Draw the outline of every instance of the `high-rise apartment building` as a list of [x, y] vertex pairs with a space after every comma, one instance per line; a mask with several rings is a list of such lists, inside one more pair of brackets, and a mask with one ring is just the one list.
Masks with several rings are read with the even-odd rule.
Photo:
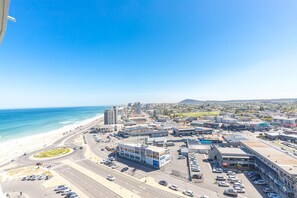
[[117, 116], [118, 118], [117, 114], [117, 110], [115, 106], [113, 108], [105, 110], [104, 113], [104, 124], [106, 125], [117, 124], [117, 118], [118, 120]]

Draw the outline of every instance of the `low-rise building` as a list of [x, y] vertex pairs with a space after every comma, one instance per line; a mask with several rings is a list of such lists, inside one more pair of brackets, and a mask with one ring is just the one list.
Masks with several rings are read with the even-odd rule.
[[157, 129], [149, 127], [135, 126], [137, 127], [132, 127], [126, 128], [118, 132], [118, 136], [119, 135], [124, 138], [132, 137], [137, 136], [141, 136], [158, 137], [163, 137], [168, 136], [168, 131], [163, 129]]
[[169, 163], [171, 159], [171, 156], [170, 149], [160, 147], [152, 146], [148, 146], [143, 144], [135, 143], [119, 143], [117, 147], [117, 152], [120, 157], [126, 158], [143, 164], [151, 166], [155, 168], [160, 168]]
[[295, 117], [291, 117], [290, 119], [290, 117], [274, 116], [272, 120], [272, 123], [276, 123], [285, 127], [288, 127], [292, 128], [297, 126], [297, 118]]
[[181, 135], [183, 136], [194, 135], [196, 134], [195, 129], [195, 128], [190, 126], [182, 125], [183, 126], [174, 127], [172, 128], [173, 132], [173, 134], [178, 136]]
[[173, 130], [173, 134], [178, 136], [180, 135], [184, 136], [195, 135], [212, 134], [213, 130], [212, 128], [200, 127], [196, 127], [196, 128], [191, 126], [181, 125], [183, 126], [173, 127], [172, 130]]
[[255, 168], [253, 155], [246, 153], [243, 149], [234, 147], [226, 146], [223, 147], [218, 145], [212, 145], [212, 146], [209, 152], [209, 159], [211, 159], [218, 162], [219, 163], [221, 167], [236, 170], [252, 170]]
[[272, 189], [283, 197], [293, 198], [297, 198], [297, 160], [295, 157], [288, 155], [277, 149], [272, 147], [264, 142], [258, 141], [250, 141], [246, 140], [241, 142], [247, 152], [255, 156], [255, 166], [259, 171], [262, 177]]
[[203, 144], [199, 141], [195, 140], [188, 140], [187, 142], [188, 152], [192, 153], [196, 153], [207, 154], [209, 151], [211, 147], [210, 144]]
[[133, 122], [137, 124], [145, 124], [147, 122], [147, 118], [145, 117], [130, 117], [129, 120], [131, 122]]

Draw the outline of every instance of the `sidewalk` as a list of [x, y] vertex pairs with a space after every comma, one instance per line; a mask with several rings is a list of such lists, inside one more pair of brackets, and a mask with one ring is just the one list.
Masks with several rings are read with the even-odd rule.
[[129, 198], [133, 197], [134, 198], [139, 198], [141, 197], [131, 191], [113, 182], [109, 181], [105, 178], [77, 164], [76, 164], [69, 160], [64, 160], [66, 161], [62, 161], [62, 163], [66, 164], [69, 166], [70, 166], [75, 169], [84, 174], [95, 181], [99, 183], [105, 187], [112, 191], [118, 195], [124, 198]]

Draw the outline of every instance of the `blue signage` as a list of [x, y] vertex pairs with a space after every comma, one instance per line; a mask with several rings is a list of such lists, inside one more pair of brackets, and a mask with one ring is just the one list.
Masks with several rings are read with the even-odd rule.
[[155, 167], [159, 167], [159, 161], [153, 160], [153, 166]]

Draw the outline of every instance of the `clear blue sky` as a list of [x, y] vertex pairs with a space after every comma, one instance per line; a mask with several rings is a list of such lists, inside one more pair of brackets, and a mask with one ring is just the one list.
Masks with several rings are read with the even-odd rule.
[[160, 0], [143, 1], [139, 0], [91, 0], [87, 1], [57, 0], [46, 1], [38, 0], [11, 0], [10, 14], [17, 19], [16, 23], [8, 22], [6, 34], [0, 48], [0, 108], [70, 106], [121, 104], [131, 101], [152, 102], [177, 102], [185, 98], [226, 100], [231, 99], [272, 98], [297, 97], [296, 87], [297, 83], [297, 0], [275, 1], [264, 1], [252, 0], [248, 1], [228, 0], [224, 1], [194, 0], [190, 1]]

